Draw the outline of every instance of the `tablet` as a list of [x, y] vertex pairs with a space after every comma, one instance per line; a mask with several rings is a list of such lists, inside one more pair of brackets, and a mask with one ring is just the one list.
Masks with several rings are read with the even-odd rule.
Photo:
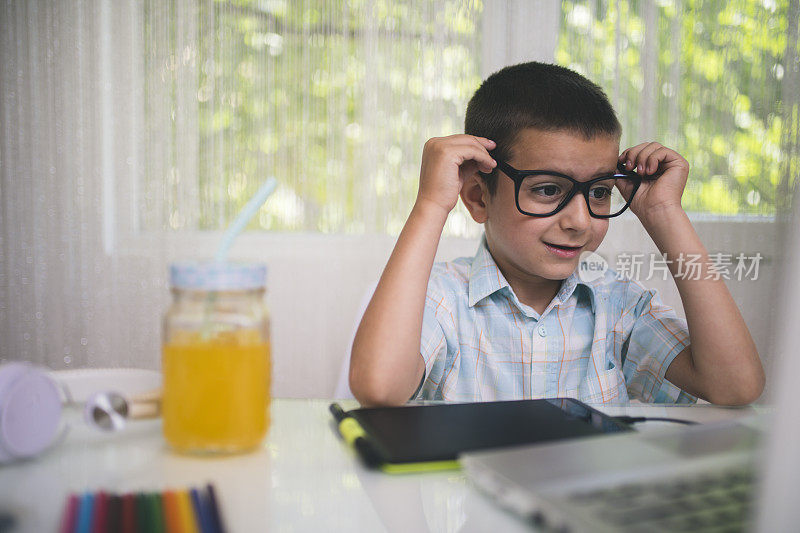
[[[523, 445], [626, 431], [630, 431], [631, 427], [577, 400], [569, 398], [427, 405], [408, 405], [400, 407], [363, 408], [341, 413], [339, 427], [343, 437], [354, 445], [367, 465], [385, 469], [392, 465], [413, 465], [413, 470], [437, 469], [446, 467], [457, 468], [457, 456], [462, 452]], [[427, 462], [431, 468], [425, 468]]]

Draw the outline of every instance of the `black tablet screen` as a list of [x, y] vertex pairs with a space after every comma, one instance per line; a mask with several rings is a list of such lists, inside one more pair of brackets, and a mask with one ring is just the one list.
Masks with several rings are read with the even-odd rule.
[[456, 459], [461, 452], [558, 440], [631, 430], [628, 426], [574, 399], [551, 399], [429, 405], [358, 409], [347, 413], [357, 419], [369, 436], [370, 443], [386, 463], [399, 463], [449, 460]]

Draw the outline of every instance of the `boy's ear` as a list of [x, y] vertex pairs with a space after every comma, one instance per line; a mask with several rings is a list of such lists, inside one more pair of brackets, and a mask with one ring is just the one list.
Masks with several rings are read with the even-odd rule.
[[485, 223], [488, 218], [487, 205], [490, 198], [488, 189], [483, 179], [477, 174], [467, 177], [460, 193], [460, 197], [468, 210], [472, 218], [478, 223]]

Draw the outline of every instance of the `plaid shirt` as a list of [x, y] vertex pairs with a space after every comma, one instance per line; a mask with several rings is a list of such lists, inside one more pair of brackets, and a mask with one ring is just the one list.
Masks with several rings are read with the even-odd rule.
[[676, 355], [690, 344], [686, 323], [661, 301], [655, 290], [648, 290], [636, 281], [620, 279], [612, 269], [593, 282], [583, 282], [575, 272], [563, 282], [560, 290], [541, 315], [518, 300], [488, 251], [484, 236], [475, 256], [434, 265], [429, 282], [424, 313], [420, 350], [426, 366], [424, 380], [415, 397], [419, 399], [458, 401], [479, 401], [563, 397], [572, 397], [588, 403], [625, 402], [632, 398], [648, 402], [694, 403], [696, 398], [665, 381], [665, 372]]

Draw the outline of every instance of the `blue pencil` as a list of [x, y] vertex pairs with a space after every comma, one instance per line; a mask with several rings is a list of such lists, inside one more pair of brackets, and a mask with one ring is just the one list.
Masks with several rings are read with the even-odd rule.
[[212, 484], [208, 483], [207, 486], [207, 491], [209, 504], [209, 508], [212, 520], [216, 533], [225, 533], [222, 523], [221, 513], [219, 507], [219, 503], [216, 497], [215, 490]]
[[91, 531], [94, 498], [93, 494], [87, 492], [82, 497], [78, 513], [78, 518], [76, 523], [75, 532], [78, 533], [90, 533]]
[[209, 512], [200, 494], [196, 488], [191, 488], [190, 493], [197, 519], [198, 525], [202, 533], [215, 533]]

